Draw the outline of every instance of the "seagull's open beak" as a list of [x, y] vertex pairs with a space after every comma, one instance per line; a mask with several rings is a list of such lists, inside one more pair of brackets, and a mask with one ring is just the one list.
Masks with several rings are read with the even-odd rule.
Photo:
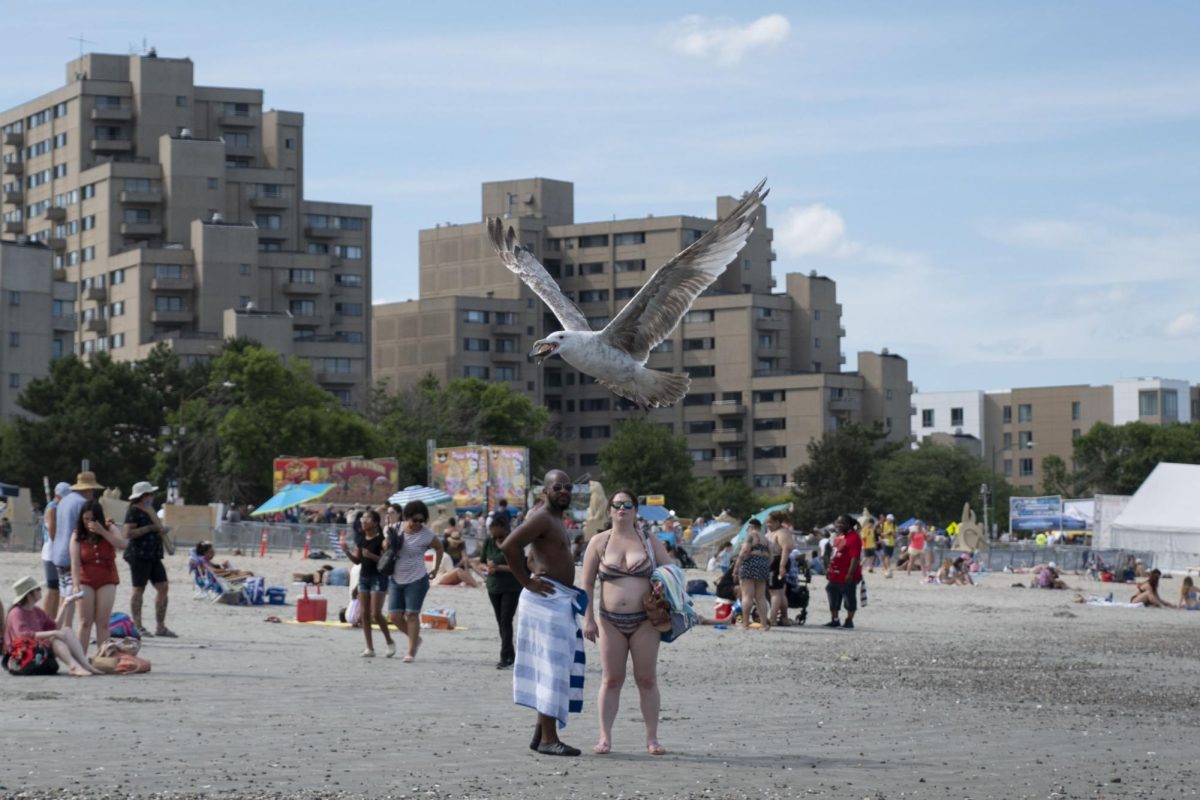
[[560, 348], [557, 344], [544, 340], [536, 341], [529, 355], [537, 360], [539, 365], [548, 357], [556, 352]]

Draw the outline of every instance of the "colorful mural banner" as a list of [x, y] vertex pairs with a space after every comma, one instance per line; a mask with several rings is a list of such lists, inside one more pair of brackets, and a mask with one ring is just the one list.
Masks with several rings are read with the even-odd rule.
[[489, 459], [485, 448], [473, 447], [434, 448], [431, 455], [430, 468], [431, 485], [446, 492], [453, 498], [456, 511], [460, 513], [472, 512], [479, 513], [486, 511], [488, 500]]
[[501, 499], [506, 500], [510, 508], [524, 508], [529, 482], [529, 464], [528, 449], [523, 447], [491, 446], [488, 450], [489, 467], [488, 471], [489, 481], [490, 507], [495, 508]]
[[388, 498], [398, 490], [398, 462], [394, 459], [284, 457], [275, 458], [273, 481], [275, 492], [279, 491], [289, 484], [330, 482], [335, 484], [334, 488], [321, 499], [321, 504], [347, 505], [364, 504], [376, 505], [386, 503]]
[[274, 491], [277, 493], [290, 484], [295, 484], [307, 482], [321, 482], [320, 465], [321, 459], [317, 458], [284, 456], [274, 459], [273, 480]]

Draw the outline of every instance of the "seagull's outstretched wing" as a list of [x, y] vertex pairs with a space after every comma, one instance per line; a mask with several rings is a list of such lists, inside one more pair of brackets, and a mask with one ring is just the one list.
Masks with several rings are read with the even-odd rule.
[[503, 221], [498, 218], [489, 218], [486, 223], [489, 239], [506, 267], [518, 276], [552, 311], [567, 331], [592, 331], [583, 314], [573, 301], [564, 295], [556, 282], [532, 254], [517, 244], [514, 230], [511, 226], [505, 231]]
[[610, 344], [628, 353], [639, 362], [645, 361], [650, 351], [671, 333], [699, 295], [715, 281], [742, 248], [752, 230], [757, 213], [769, 191], [764, 191], [765, 180], [744, 196], [732, 212], [699, 239], [660, 268], [600, 334]]

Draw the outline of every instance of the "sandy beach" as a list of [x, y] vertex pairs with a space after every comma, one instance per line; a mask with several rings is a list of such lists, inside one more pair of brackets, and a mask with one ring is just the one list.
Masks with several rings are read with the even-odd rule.
[[[825, 630], [824, 578], [814, 578], [809, 626], [765, 632], [698, 628], [662, 650], [659, 664], [663, 704], [660, 738], [671, 752], [662, 758], [646, 755], [633, 677], [625, 684], [612, 755], [593, 756], [599, 662], [590, 644], [585, 709], [561, 734], [586, 754], [576, 759], [537, 756], [527, 749], [533, 714], [511, 704], [511, 672], [495, 670], [499, 638], [484, 590], [432, 588], [425, 605], [456, 608], [461, 630], [428, 633], [416, 663], [359, 658], [363, 635], [357, 630], [263, 622], [271, 614], [293, 619], [295, 607], [225, 607], [193, 599], [183, 553], [169, 559], [173, 589], [169, 621], [179, 640], [148, 639], [142, 654], [154, 663], [147, 676], [0, 678], [0, 797], [204, 796], [239, 797], [577, 798], [669, 797], [696, 798], [1174, 798], [1200, 795], [1200, 685], [1200, 613], [1072, 605], [1072, 593], [1012, 588], [1028, 577], [992, 573], [977, 588], [924, 585], [914, 578], [869, 576], [870, 605], [859, 612], [857, 631]], [[290, 574], [316, 562], [270, 556], [235, 560], [277, 584], [290, 586]], [[0, 586], [7, 609], [14, 579], [41, 571], [36, 554], [2, 553]], [[1125, 599], [1132, 590], [1069, 576], [1072, 586]], [[127, 609], [128, 573], [123, 563], [117, 610]], [[1164, 581], [1164, 596], [1175, 599], [1177, 580]], [[711, 613], [711, 598], [696, 599], [702, 612]]]

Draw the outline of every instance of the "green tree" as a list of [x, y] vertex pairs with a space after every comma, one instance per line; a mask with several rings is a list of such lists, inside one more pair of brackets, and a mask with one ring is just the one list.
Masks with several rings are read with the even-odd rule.
[[878, 426], [869, 428], [861, 425], [852, 424], [808, 442], [808, 462], [794, 470], [796, 529], [804, 530], [831, 522], [839, 513], [858, 513], [873, 497], [873, 466], [901, 446], [886, 440], [886, 435]]
[[1200, 463], [1200, 422], [1162, 426], [1134, 422], [1118, 426], [1099, 423], [1074, 442], [1074, 458], [1077, 468], [1070, 479], [1090, 493], [1133, 494], [1159, 462]]
[[964, 503], [970, 502], [981, 523], [983, 512], [980, 490], [985, 482], [991, 488], [995, 513], [1007, 520], [1008, 500], [1012, 492], [1008, 484], [1000, 476], [992, 475], [979, 459], [957, 447], [924, 441], [917, 449], [902, 448], [894, 451], [876, 465], [872, 509], [896, 514], [898, 520], [913, 516], [940, 525], [946, 525], [961, 518]]
[[693, 516], [701, 514], [709, 518], [717, 516], [727, 509], [731, 515], [740, 519], [745, 519], [765, 505], [763, 502], [743, 480], [735, 478], [725, 479], [718, 477], [708, 477], [695, 482], [692, 506]]
[[694, 479], [691, 471], [693, 464], [684, 437], [673, 434], [660, 424], [636, 416], [620, 424], [615, 434], [598, 455], [607, 489], [612, 492], [623, 486], [641, 494], [664, 494], [669, 508], [691, 508]]

